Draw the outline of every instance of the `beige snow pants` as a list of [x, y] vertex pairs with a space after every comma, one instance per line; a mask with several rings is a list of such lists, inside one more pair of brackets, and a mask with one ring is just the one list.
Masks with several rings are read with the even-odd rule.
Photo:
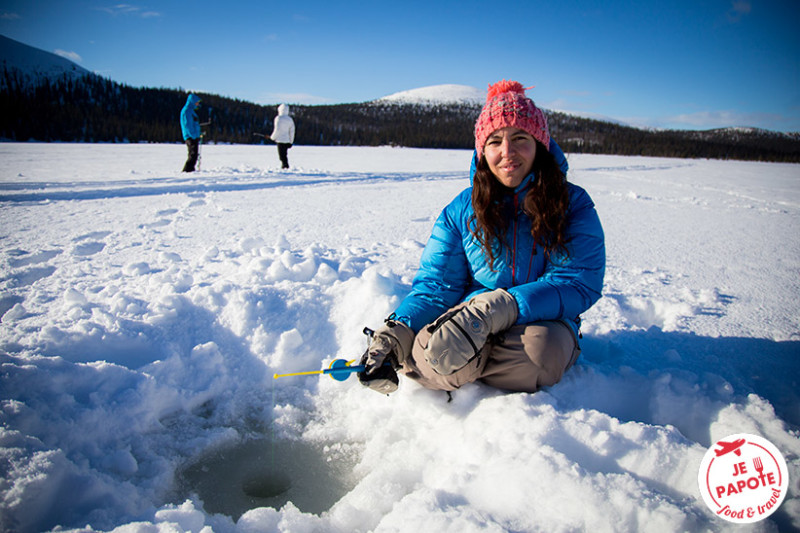
[[514, 326], [483, 347], [478, 356], [461, 369], [450, 375], [441, 375], [435, 372], [424, 357], [424, 351], [431, 334], [427, 325], [416, 335], [411, 354], [404, 363], [401, 373], [430, 389], [452, 391], [467, 383], [478, 381], [500, 389], [519, 392], [534, 392], [545, 386], [550, 386], [560, 381], [565, 371], [574, 364], [581, 352], [572, 329], [560, 321], [543, 321], [534, 323]]

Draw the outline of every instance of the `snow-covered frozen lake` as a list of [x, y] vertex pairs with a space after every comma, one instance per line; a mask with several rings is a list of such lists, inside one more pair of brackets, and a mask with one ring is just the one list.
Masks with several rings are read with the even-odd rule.
[[800, 530], [800, 164], [571, 155], [569, 179], [585, 188], [595, 201], [606, 232], [608, 260], [604, 298], [584, 315], [582, 357], [560, 384], [535, 394], [505, 394], [476, 383], [455, 392], [452, 400], [407, 381], [389, 398], [362, 388], [354, 378], [344, 382], [316, 376], [273, 379], [272, 374], [324, 368], [333, 358], [358, 358], [366, 346], [363, 326], [377, 327], [408, 290], [423, 246], [440, 209], [467, 185], [471, 151], [297, 146], [289, 152], [293, 170], [280, 172], [275, 146], [202, 146], [202, 171], [183, 175], [184, 145], [0, 144], [0, 530], [26, 532], [47, 530], [272, 532], [729, 531], [731, 526], [706, 508], [697, 485], [698, 468], [709, 445], [733, 433], [753, 433], [767, 438], [784, 453], [791, 482], [784, 504], [769, 520], [738, 528], [745, 531]]

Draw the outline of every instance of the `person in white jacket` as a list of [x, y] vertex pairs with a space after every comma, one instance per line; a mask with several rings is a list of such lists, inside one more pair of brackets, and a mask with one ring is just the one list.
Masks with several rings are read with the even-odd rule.
[[274, 129], [269, 139], [277, 143], [279, 157], [282, 164], [283, 169], [289, 169], [288, 156], [288, 151], [293, 145], [295, 134], [295, 125], [293, 120], [289, 115], [289, 106], [281, 103], [278, 107], [278, 114], [274, 120]]

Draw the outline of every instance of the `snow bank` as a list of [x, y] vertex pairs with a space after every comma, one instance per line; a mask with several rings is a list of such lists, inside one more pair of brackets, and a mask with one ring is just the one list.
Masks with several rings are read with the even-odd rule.
[[272, 378], [273, 373], [320, 369], [336, 357], [358, 358], [366, 344], [361, 328], [377, 326], [407, 292], [424, 242], [440, 209], [466, 185], [470, 152], [376, 148], [293, 148], [292, 158], [301, 168], [281, 173], [274, 147], [203, 146], [203, 171], [191, 176], [177, 173], [185, 155], [182, 145], [121, 146], [0, 144], [4, 167], [0, 172], [0, 383], [0, 526], [3, 530], [226, 531], [726, 531], [730, 527], [705, 508], [696, 483], [697, 473], [707, 446], [731, 433], [761, 434], [782, 450], [790, 470], [790, 494], [771, 520], [740, 529], [754, 531], [800, 529], [800, 376], [799, 181], [798, 165], [590, 156], [570, 156], [571, 179], [588, 189], [597, 204], [607, 235], [609, 258], [605, 297], [584, 316], [583, 356], [559, 385], [535, 394], [504, 394], [481, 385], [468, 385], [448, 398], [405, 381], [391, 398], [327, 377]]

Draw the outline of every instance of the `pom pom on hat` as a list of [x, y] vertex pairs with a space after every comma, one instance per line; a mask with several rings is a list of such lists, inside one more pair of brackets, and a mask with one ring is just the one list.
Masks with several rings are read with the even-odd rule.
[[521, 93], [524, 97], [525, 89], [522, 84], [516, 81], [501, 80], [501, 81], [489, 86], [487, 93], [487, 102], [505, 92], [512, 92]]
[[479, 159], [482, 155], [485, 142], [494, 131], [506, 127], [516, 127], [529, 133], [549, 150], [550, 137], [546, 118], [541, 110], [535, 106], [534, 102], [525, 95], [525, 89], [521, 83], [514, 81], [503, 80], [489, 86], [486, 102], [476, 122], [475, 129], [475, 146]]

